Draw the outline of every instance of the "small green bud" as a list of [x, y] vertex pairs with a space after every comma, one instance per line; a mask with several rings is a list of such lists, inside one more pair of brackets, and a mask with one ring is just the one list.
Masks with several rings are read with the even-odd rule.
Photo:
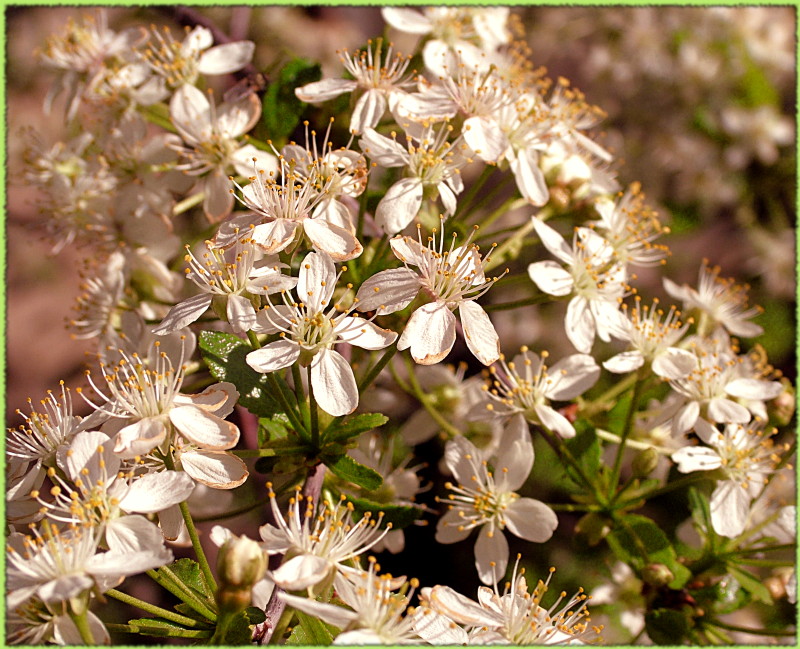
[[598, 545], [608, 534], [611, 530], [609, 520], [604, 516], [595, 512], [590, 512], [583, 516], [576, 525], [575, 531], [584, 542], [590, 547]]
[[774, 399], [768, 403], [768, 413], [777, 426], [785, 426], [789, 424], [794, 414], [796, 406], [796, 393], [790, 381], [784, 377], [780, 380], [784, 390]]
[[666, 565], [655, 563], [644, 567], [641, 576], [643, 581], [649, 585], [658, 587], [667, 585], [669, 583], [674, 579], [674, 575]]
[[653, 448], [648, 448], [639, 452], [634, 458], [632, 462], [632, 470], [634, 478], [646, 478], [657, 466], [659, 458], [657, 451]]

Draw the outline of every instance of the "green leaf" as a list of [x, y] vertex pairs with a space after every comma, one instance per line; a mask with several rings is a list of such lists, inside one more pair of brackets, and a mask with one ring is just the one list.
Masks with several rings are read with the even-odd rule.
[[688, 634], [690, 629], [690, 625], [689, 621], [685, 615], [679, 611], [668, 609], [657, 609], [647, 613], [645, 617], [646, 630], [648, 635], [655, 645], [681, 645]]
[[252, 641], [252, 632], [250, 628], [250, 619], [246, 611], [240, 611], [231, 621], [225, 632], [223, 640], [226, 645], [233, 646], [250, 645]]
[[728, 571], [739, 583], [742, 589], [746, 590], [756, 600], [769, 605], [773, 605], [773, 600], [767, 587], [756, 577], [749, 572], [732, 563], [728, 563], [727, 567]]
[[393, 529], [401, 529], [407, 527], [422, 516], [424, 511], [421, 507], [390, 504], [386, 503], [379, 503], [366, 499], [349, 497], [348, 500], [352, 502], [359, 519], [365, 513], [369, 512], [374, 520], [378, 521], [379, 514], [384, 513], [381, 521], [381, 525], [385, 525], [391, 523]]
[[258, 436], [259, 448], [264, 448], [268, 442], [278, 440], [285, 439], [289, 434], [291, 427], [289, 420], [285, 413], [279, 412], [269, 418], [259, 418], [259, 423]]
[[[620, 518], [626, 526], [617, 524], [607, 538], [610, 547], [617, 557], [622, 561], [632, 566], [640, 573], [648, 564], [663, 564], [669, 569], [674, 579], [667, 584], [669, 588], [676, 589], [680, 588], [691, 578], [691, 571], [677, 560], [677, 556], [667, 537], [654, 521], [646, 517], [633, 514], [629, 514]], [[646, 550], [647, 560], [641, 555], [640, 544]]]
[[197, 562], [189, 558], [181, 558], [168, 566], [172, 574], [164, 573], [164, 576], [168, 579], [176, 578], [194, 591], [209, 598], [213, 595], [208, 587]]
[[245, 612], [249, 619], [249, 623], [252, 625], [261, 624], [266, 620], [266, 615], [263, 609], [254, 606], [252, 607], [248, 607]]
[[245, 358], [253, 349], [247, 342], [232, 334], [222, 332], [202, 331], [199, 337], [199, 345], [203, 357], [212, 375], [219, 381], [226, 381], [234, 384], [240, 393], [239, 403], [258, 417], [270, 418], [283, 410], [272, 395], [272, 391], [265, 374], [258, 373], [247, 365]]
[[[565, 444], [586, 475], [593, 476], [598, 475], [601, 471], [601, 461], [602, 449], [594, 427], [585, 420], [577, 420], [574, 425], [577, 435], [571, 439], [565, 440]], [[583, 483], [577, 472], [569, 464], [565, 468], [570, 479], [578, 485]]]
[[300, 611], [295, 612], [305, 633], [307, 644], [319, 646], [327, 646], [332, 644], [333, 640], [333, 636], [326, 626], [323, 622]]
[[335, 456], [325, 455], [320, 458], [336, 476], [342, 479], [368, 490], [374, 490], [379, 488], [383, 482], [381, 475], [372, 469], [361, 464], [356, 461], [349, 456], [344, 454]]
[[142, 618], [129, 620], [128, 624], [136, 628], [141, 635], [145, 635], [157, 637], [172, 637], [199, 638], [210, 637], [214, 634], [212, 629], [189, 629], [170, 621], [159, 618]]
[[362, 433], [379, 427], [385, 424], [389, 419], [385, 415], [378, 413], [365, 413], [358, 414], [347, 419], [340, 419], [332, 423], [325, 431], [322, 437], [324, 441], [341, 441], [349, 439]]
[[304, 103], [295, 96], [295, 88], [321, 79], [321, 64], [297, 57], [291, 60], [283, 66], [268, 87], [263, 99], [262, 117], [265, 129], [273, 140], [279, 140], [289, 137], [298, 125], [303, 112]]

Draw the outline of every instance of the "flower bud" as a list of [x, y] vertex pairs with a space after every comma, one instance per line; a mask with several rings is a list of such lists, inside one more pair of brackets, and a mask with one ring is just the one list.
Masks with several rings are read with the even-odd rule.
[[652, 447], [643, 450], [636, 455], [632, 462], [632, 470], [634, 478], [646, 478], [657, 466], [659, 457], [657, 451]]
[[575, 530], [581, 540], [585, 542], [590, 547], [596, 546], [606, 537], [611, 530], [611, 526], [608, 519], [602, 515], [595, 512], [590, 512], [583, 516], [576, 525]]
[[786, 426], [791, 420], [796, 408], [796, 393], [789, 380], [784, 377], [781, 381], [784, 388], [780, 395], [768, 403], [768, 413], [777, 426]]
[[666, 565], [655, 563], [644, 567], [641, 576], [643, 581], [652, 586], [665, 586], [674, 579], [674, 575]]
[[251, 604], [251, 592], [254, 585], [264, 576], [267, 566], [267, 556], [258, 543], [246, 537], [232, 537], [222, 546], [218, 557], [217, 568], [219, 583], [219, 588], [216, 594], [216, 599], [221, 611], [232, 612], [243, 610]]

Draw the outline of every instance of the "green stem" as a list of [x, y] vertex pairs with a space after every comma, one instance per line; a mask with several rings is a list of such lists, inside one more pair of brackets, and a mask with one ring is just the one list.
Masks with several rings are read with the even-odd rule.
[[539, 427], [542, 436], [548, 444], [561, 459], [567, 461], [578, 474], [586, 487], [591, 491], [596, 503], [602, 505], [606, 505], [606, 498], [592, 479], [588, 476], [561, 439], [557, 434], [553, 433], [543, 426]]
[[[449, 423], [441, 413], [431, 404], [429, 399], [422, 389], [415, 375], [415, 371], [414, 364], [410, 357], [406, 356], [405, 360], [409, 373], [409, 380], [412, 394], [418, 399], [428, 413], [441, 428], [448, 433], [449, 436], [454, 437], [462, 433]], [[395, 381], [400, 377], [395, 376]]]
[[247, 332], [248, 339], [254, 349], [260, 349], [262, 345], [259, 340], [256, 333], [249, 329]]
[[706, 623], [726, 630], [761, 636], [781, 636], [794, 637], [797, 633], [794, 631], [785, 631], [761, 629], [755, 629], [726, 623], [716, 619], [707, 621]]
[[529, 221], [517, 229], [516, 233], [510, 237], [491, 252], [491, 258], [489, 262], [484, 265], [484, 273], [487, 273], [495, 267], [504, 262], [504, 255], [509, 250], [528, 234], [533, 228], [533, 220]]
[[135, 607], [161, 618], [192, 628], [199, 626], [198, 621], [152, 604], [115, 589], [110, 589], [104, 593], [117, 600]]
[[586, 405], [582, 410], [583, 414], [588, 417], [608, 409], [616, 402], [616, 397], [620, 394], [626, 391], [637, 381], [637, 374], [631, 374], [624, 379], [616, 383], [602, 395], [596, 399], [590, 404]]
[[611, 478], [609, 484], [609, 497], [613, 503], [618, 494], [616, 492], [618, 486], [621, 467], [626, 441], [632, 431], [634, 419], [636, 413], [644, 382], [637, 371], [637, 377], [626, 416], [625, 423], [620, 438], [620, 443], [617, 449], [612, 470]]
[[[479, 224], [481, 228], [487, 228], [494, 223], [497, 219], [511, 211], [528, 204], [526, 200], [516, 197], [512, 197], [503, 202], [500, 206], [484, 219]], [[501, 188], [503, 184], [502, 182], [497, 185], [495, 189]]]
[[578, 504], [558, 503], [553, 504], [546, 504], [549, 508], [555, 511], [581, 512], [590, 511], [600, 511], [601, 509], [599, 506], [590, 504]]
[[679, 478], [663, 486], [642, 494], [637, 495], [634, 499], [620, 503], [619, 504], [621, 508], [626, 504], [643, 500], [648, 500], [669, 493], [673, 491], [693, 484], [708, 479], [708, 477], [702, 473], [696, 473], [680, 478]]
[[[303, 384], [298, 363], [295, 363], [291, 366], [295, 392], [295, 396], [298, 406], [300, 416], [307, 427], [310, 421], [310, 415], [309, 406], [306, 401], [306, 396], [304, 391]], [[309, 376], [309, 391], [310, 389], [310, 378]]]
[[212, 622], [216, 621], [216, 614], [193, 592], [166, 566], [162, 566], [158, 571], [152, 570], [146, 571], [146, 574], [163, 588], [185, 603], [205, 618]]
[[174, 205], [172, 212], [173, 216], [177, 216], [202, 203], [205, 197], [205, 192], [198, 192]]
[[274, 391], [274, 395], [280, 403], [285, 413], [298, 434], [305, 438], [307, 431], [305, 426], [300, 419], [295, 409], [291, 404], [284, 389], [285, 388], [272, 372], [266, 374], [268, 381], [272, 384]]
[[[645, 442], [632, 439], [625, 440], [625, 445], [632, 449], [643, 450], [653, 449], [658, 453], [664, 455], [670, 455], [675, 451], [655, 446], [649, 442]], [[603, 440], [618, 444], [622, 441], [620, 437], [608, 431], [600, 429], [596, 429], [596, 435]]]
[[195, 526], [186, 501], [179, 503], [180, 510], [187, 528], [196, 557], [198, 563], [205, 579], [212, 592], [216, 591], [217, 587], [215, 580], [201, 543], [197, 530]]
[[311, 380], [311, 366], [309, 365], [307, 369], [308, 387], [309, 387], [308, 394], [309, 399], [311, 443], [314, 449], [319, 449], [319, 441], [320, 439], [319, 430], [318, 411]]
[[459, 200], [456, 212], [451, 219], [455, 221], [460, 218], [467, 210], [476, 194], [485, 184], [496, 168], [496, 166], [486, 165], [478, 178], [470, 187], [461, 199]]
[[391, 360], [397, 351], [397, 346], [396, 342], [385, 350], [383, 355], [375, 364], [364, 376], [358, 386], [359, 394], [362, 394], [370, 385]]
[[720, 555], [721, 558], [753, 553], [760, 553], [770, 551], [790, 550], [794, 551], [796, 547], [794, 543], [786, 543], [788, 544], [783, 544], [753, 548], [741, 549], [731, 551]]
[[76, 626], [85, 645], [90, 646], [96, 646], [97, 642], [93, 637], [88, 620], [87, 609], [85, 609], [80, 613], [76, 613], [73, 611], [71, 605], [68, 608], [68, 613], [70, 618]]

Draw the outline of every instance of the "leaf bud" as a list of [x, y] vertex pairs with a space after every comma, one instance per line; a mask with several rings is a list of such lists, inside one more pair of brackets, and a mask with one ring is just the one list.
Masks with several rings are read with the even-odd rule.
[[632, 462], [632, 470], [634, 478], [646, 478], [657, 466], [659, 458], [657, 451], [652, 447], [640, 451], [634, 458]]
[[642, 570], [641, 577], [644, 582], [652, 586], [658, 587], [667, 585], [669, 583], [674, 579], [674, 575], [666, 565], [657, 563], [646, 565]]

